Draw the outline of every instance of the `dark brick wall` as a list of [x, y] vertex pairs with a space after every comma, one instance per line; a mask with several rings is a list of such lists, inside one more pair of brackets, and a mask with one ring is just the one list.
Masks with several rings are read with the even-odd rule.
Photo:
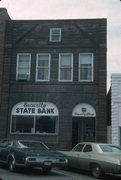
[[[72, 111], [74, 107], [78, 104], [83, 103], [87, 103], [91, 105], [95, 108], [96, 112], [96, 141], [105, 142], [107, 134], [106, 131], [107, 127], [106, 122], [106, 19], [83, 19], [81, 20], [43, 20], [37, 21], [13, 20], [7, 22], [6, 41], [6, 50], [4, 64], [4, 68], [2, 108], [2, 121], [7, 122], [7, 136], [10, 136], [9, 132], [10, 120], [11, 109], [16, 103], [24, 101], [41, 102], [52, 102], [58, 107], [59, 111], [59, 135], [47, 136], [46, 135], [24, 136], [24, 138], [32, 138], [39, 139], [47, 143], [51, 147], [59, 149], [67, 149], [71, 148], [72, 140]], [[78, 81], [78, 60], [80, 52], [89, 52], [94, 53], [94, 82], [83, 83]], [[36, 58], [36, 53], [51, 53], [51, 73], [50, 82], [35, 82]], [[74, 66], [73, 75], [73, 82], [58, 82], [58, 63], [59, 53], [73, 53]], [[16, 59], [17, 53], [31, 53], [32, 57], [31, 64], [31, 77], [30, 81], [16, 81]], [[49, 43], [49, 29], [56, 27], [62, 28], [62, 41], [59, 43]], [[6, 132], [6, 127], [3, 127], [5, 130]], [[0, 138], [2, 137], [0, 134]]]
[[4, 109], [6, 114], [6, 110], [5, 109], [8, 107], [5, 107], [6, 105], [3, 107], [3, 110], [2, 107], [2, 102], [5, 102], [8, 97], [8, 92], [6, 95], [6, 89], [4, 89], [4, 98], [3, 95], [2, 91], [3, 79], [3, 66], [4, 62], [5, 50], [4, 52], [5, 44], [5, 38], [6, 24], [6, 20], [9, 20], [10, 18], [8, 14], [6, 9], [4, 8], [0, 8], [0, 132], [1, 136], [0, 134], [1, 137], [5, 137], [6, 122], [7, 118], [6, 117], [5, 121], [3, 120], [1, 112], [2, 112], [2, 109], [3, 111]]

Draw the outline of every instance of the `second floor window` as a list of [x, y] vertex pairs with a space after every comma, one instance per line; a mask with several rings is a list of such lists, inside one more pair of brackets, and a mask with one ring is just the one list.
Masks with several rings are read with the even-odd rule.
[[91, 53], [80, 53], [79, 56], [79, 81], [93, 81], [93, 54]]
[[36, 70], [36, 80], [39, 81], [49, 81], [50, 79], [50, 54], [37, 54]]
[[30, 79], [30, 75], [31, 61], [31, 54], [25, 53], [19, 53], [21, 54], [17, 54], [17, 63], [16, 78], [18, 80], [29, 80]]
[[50, 31], [50, 41], [53, 42], [60, 42], [61, 40], [61, 29], [59, 28], [51, 28]]
[[59, 80], [62, 81], [72, 81], [73, 75], [73, 58], [72, 54], [60, 54], [59, 57]]

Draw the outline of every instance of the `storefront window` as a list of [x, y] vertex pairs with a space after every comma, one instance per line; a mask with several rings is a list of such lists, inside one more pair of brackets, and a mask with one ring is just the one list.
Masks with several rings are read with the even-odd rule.
[[17, 133], [17, 134], [22, 133], [39, 134], [37, 133], [44, 134], [53, 134], [58, 133], [58, 111], [57, 107], [53, 104], [48, 102], [38, 102], [20, 102], [13, 107], [11, 114], [11, 133]]
[[39, 116], [35, 117], [29, 116], [13, 116], [12, 118], [11, 133], [33, 133], [31, 134], [36, 133], [57, 133], [57, 127], [58, 121], [58, 117], [52, 116], [54, 117], [50, 116]]
[[57, 117], [40, 116], [41, 117], [36, 117], [35, 132], [38, 133], [57, 133]]
[[33, 133], [34, 127], [34, 117], [30, 116], [13, 116], [12, 119], [12, 132], [21, 133]]

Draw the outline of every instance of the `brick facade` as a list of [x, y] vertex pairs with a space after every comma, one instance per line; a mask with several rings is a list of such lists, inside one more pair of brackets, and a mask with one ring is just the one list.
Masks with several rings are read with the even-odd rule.
[[[6, 24], [6, 20], [9, 20], [10, 18], [8, 14], [6, 9], [4, 8], [0, 8], [0, 107], [2, 111], [2, 104], [3, 98], [2, 100], [3, 93], [2, 93], [3, 77], [3, 68], [5, 53], [4, 49], [5, 47], [5, 38]], [[0, 117], [0, 131], [1, 137], [5, 137], [6, 121], [2, 121], [2, 114]], [[8, 92], [4, 97], [8, 99]]]
[[[14, 20], [7, 21], [6, 30], [6, 34], [4, 66], [3, 89], [2, 96], [1, 119], [1, 123], [0, 127], [4, 130], [4, 134], [0, 132], [0, 139], [4, 136], [11, 137], [32, 138], [41, 140], [51, 147], [58, 149], [70, 149], [72, 146], [72, 137], [73, 121], [75, 117], [72, 117], [72, 112], [75, 106], [82, 103], [90, 104], [96, 110], [95, 125], [95, 141], [106, 142], [107, 133], [106, 132], [107, 127], [106, 122], [106, 19], [80, 19], [78, 20]], [[56, 105], [59, 111], [59, 126], [57, 134], [33, 134], [10, 134], [11, 111], [15, 104], [21, 102], [50, 102]], [[93, 82], [79, 82], [78, 78], [79, 60], [79, 53], [90, 53], [90, 52], [94, 54], [94, 78]], [[37, 53], [47, 53], [51, 54], [50, 82], [36, 82], [36, 57]], [[62, 82], [58, 81], [59, 53], [73, 53], [73, 81], [69, 82]], [[20, 53], [31, 53], [31, 73], [29, 81], [20, 81], [16, 80], [16, 72], [17, 54]], [[49, 32], [50, 28], [62, 28], [62, 41], [53, 43], [49, 41]]]

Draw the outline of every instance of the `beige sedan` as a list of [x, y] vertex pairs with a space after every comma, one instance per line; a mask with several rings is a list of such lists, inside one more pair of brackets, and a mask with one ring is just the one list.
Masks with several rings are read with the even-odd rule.
[[121, 174], [121, 147], [119, 146], [114, 145], [110, 144], [94, 143], [79, 143], [70, 151], [63, 151], [63, 153], [67, 155], [68, 159], [68, 166], [74, 168], [76, 168], [84, 170], [88, 170], [92, 172], [93, 177], [97, 178], [101, 178], [105, 173], [120, 174]]

